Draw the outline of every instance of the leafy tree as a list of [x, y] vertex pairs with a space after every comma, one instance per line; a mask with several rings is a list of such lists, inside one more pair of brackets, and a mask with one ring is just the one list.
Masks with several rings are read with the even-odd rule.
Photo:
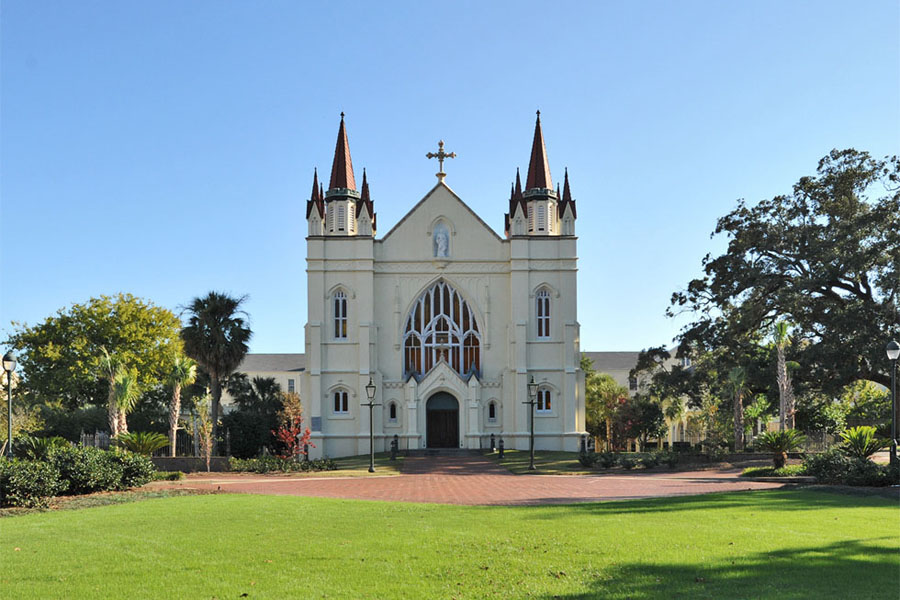
[[735, 452], [742, 452], [744, 448], [743, 400], [743, 398], [747, 390], [746, 383], [747, 375], [745, 370], [741, 367], [734, 367], [729, 372], [728, 381], [733, 403], [734, 445]]
[[212, 423], [213, 452], [215, 452], [216, 441], [218, 430], [218, 417], [223, 384], [228, 376], [238, 367], [249, 350], [248, 343], [253, 334], [247, 325], [241, 306], [247, 297], [236, 298], [217, 292], [211, 292], [202, 298], [194, 298], [187, 310], [189, 315], [188, 323], [182, 330], [181, 335], [184, 342], [185, 353], [198, 362], [208, 375], [211, 387], [210, 416]]
[[618, 407], [615, 416], [621, 430], [626, 438], [640, 439], [642, 449], [646, 445], [648, 437], [658, 436], [664, 425], [664, 421], [662, 409], [654, 399], [647, 395], [641, 394], [626, 400]]
[[181, 354], [177, 354], [171, 362], [171, 367], [167, 377], [167, 383], [172, 389], [172, 394], [169, 406], [169, 432], [168, 443], [170, 447], [170, 457], [176, 457], [176, 440], [179, 416], [181, 411], [181, 393], [183, 387], [191, 384], [196, 380], [197, 370], [195, 361]]
[[280, 457], [295, 459], [301, 454], [305, 454], [307, 446], [314, 446], [310, 440], [311, 432], [309, 428], [303, 428], [303, 411], [299, 395], [290, 391], [289, 393], [281, 393], [281, 397], [283, 408], [278, 414], [279, 425], [278, 429], [272, 431], [280, 445], [281, 449]]
[[90, 405], [108, 405], [112, 389], [110, 375], [116, 371], [104, 367], [104, 349], [115, 361], [136, 372], [138, 385], [146, 391], [159, 385], [171, 356], [180, 346], [179, 332], [181, 323], [171, 311], [129, 294], [119, 294], [114, 296], [103, 296], [59, 310], [57, 314], [32, 327], [13, 322], [14, 331], [6, 343], [17, 349], [23, 377], [22, 391], [41, 403], [60, 401], [66, 409], [73, 410]]
[[228, 380], [227, 388], [237, 407], [224, 416], [223, 424], [231, 433], [231, 449], [234, 456], [241, 458], [257, 457], [263, 448], [275, 450], [275, 438], [272, 432], [279, 427], [278, 413], [283, 409], [282, 392], [280, 386], [274, 378], [266, 377], [254, 377], [251, 381], [244, 373], [235, 373]]
[[613, 436], [613, 421], [617, 408], [629, 397], [627, 388], [618, 384], [611, 375], [594, 371], [592, 360], [582, 355], [581, 367], [585, 374], [586, 402], [586, 428], [594, 437], [599, 437], [604, 430], [608, 449], [612, 448]]
[[864, 151], [834, 150], [820, 161], [815, 175], [800, 178], [791, 192], [751, 206], [740, 200], [737, 208], [719, 220], [714, 233], [728, 236], [728, 248], [722, 256], [703, 259], [704, 276], [690, 282], [685, 290], [674, 294], [669, 314], [688, 310], [698, 317], [679, 335], [682, 345], [708, 350], [732, 348], [742, 336], [760, 336], [782, 318], [790, 321], [807, 385], [833, 395], [856, 379], [866, 379], [888, 386], [889, 370], [883, 351], [885, 340], [900, 329], [900, 192], [900, 161], [896, 156], [877, 161]]

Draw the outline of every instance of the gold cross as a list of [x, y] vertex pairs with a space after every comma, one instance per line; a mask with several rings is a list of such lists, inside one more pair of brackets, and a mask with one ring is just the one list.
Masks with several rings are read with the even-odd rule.
[[443, 171], [443, 162], [445, 158], [456, 158], [456, 152], [444, 153], [444, 144], [443, 140], [439, 140], [439, 149], [437, 153], [430, 152], [426, 154], [427, 159], [438, 158], [439, 162], [439, 172], [435, 175], [441, 183], [447, 175]]

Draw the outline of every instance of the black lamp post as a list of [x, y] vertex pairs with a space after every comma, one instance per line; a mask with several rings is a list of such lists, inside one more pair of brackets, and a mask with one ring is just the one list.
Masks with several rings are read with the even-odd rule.
[[892, 341], [887, 344], [886, 351], [887, 355], [891, 363], [891, 431], [890, 454], [890, 462], [893, 466], [898, 461], [897, 452], [897, 436], [896, 383], [897, 360], [900, 355], [900, 344], [896, 341]]
[[374, 431], [373, 410], [375, 406], [380, 406], [380, 404], [373, 403], [374, 401], [376, 390], [376, 386], [373, 382], [371, 376], [368, 383], [365, 387], [366, 394], [368, 399], [368, 403], [361, 406], [368, 406], [370, 414], [370, 463], [368, 472], [373, 473], [375, 472], [374, 463]]
[[534, 462], [534, 443], [535, 439], [534, 422], [534, 408], [537, 402], [536, 399], [538, 389], [538, 385], [534, 380], [532, 375], [528, 384], [527, 383], [529, 400], [523, 403], [524, 404], [529, 405], [530, 421], [530, 460], [528, 470], [536, 470]]
[[8, 351], [3, 357], [2, 361], [3, 369], [7, 375], [8, 399], [8, 419], [7, 452], [8, 458], [13, 458], [12, 441], [12, 384], [11, 377], [17, 366], [16, 356], [12, 351]]

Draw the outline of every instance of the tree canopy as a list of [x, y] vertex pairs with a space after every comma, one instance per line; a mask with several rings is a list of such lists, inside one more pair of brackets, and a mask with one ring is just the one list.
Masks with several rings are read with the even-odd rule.
[[13, 322], [14, 332], [6, 342], [18, 351], [23, 379], [22, 390], [43, 402], [60, 401], [69, 411], [91, 404], [103, 404], [108, 400], [108, 382], [104, 381], [103, 366], [106, 352], [115, 357], [118, 364], [135, 373], [137, 387], [147, 389], [160, 385], [169, 364], [181, 345], [179, 334], [181, 323], [172, 311], [128, 294], [121, 293], [113, 296], [102, 296], [61, 309], [54, 315], [32, 327]]
[[865, 152], [850, 149], [832, 151], [820, 161], [815, 175], [800, 178], [790, 194], [777, 196], [752, 206], [741, 200], [736, 209], [720, 219], [713, 234], [729, 238], [728, 249], [720, 256], [703, 258], [704, 275], [689, 282], [686, 289], [673, 295], [670, 315], [686, 310], [697, 316], [679, 335], [682, 347], [706, 350], [734, 349], [744, 341], [767, 335], [778, 320], [787, 319], [792, 325], [794, 358], [802, 367], [797, 376], [834, 395], [858, 378], [889, 385], [889, 368], [884, 352], [885, 343], [900, 331], [900, 192], [900, 160], [895, 156], [878, 161]]

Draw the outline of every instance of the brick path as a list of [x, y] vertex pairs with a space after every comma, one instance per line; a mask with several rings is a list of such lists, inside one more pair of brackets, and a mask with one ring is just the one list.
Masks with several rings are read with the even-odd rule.
[[746, 490], [772, 489], [782, 487], [782, 483], [746, 481], [738, 477], [739, 470], [581, 476], [513, 475], [488, 458], [468, 457], [409, 457], [404, 460], [403, 474], [396, 476], [372, 477], [325, 478], [222, 474], [191, 476], [183, 482], [162, 483], [162, 487], [181, 487], [250, 493], [470, 505], [537, 505], [685, 495]]

